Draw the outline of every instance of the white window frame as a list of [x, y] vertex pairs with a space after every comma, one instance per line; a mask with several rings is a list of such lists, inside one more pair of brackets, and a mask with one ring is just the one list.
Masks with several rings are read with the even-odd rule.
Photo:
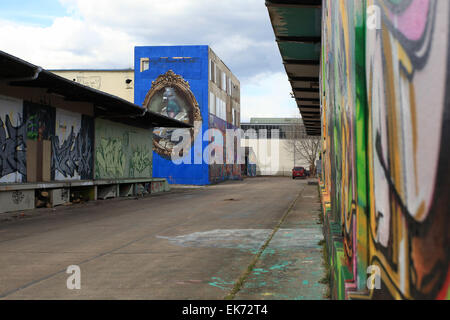
[[[143, 72], [150, 69], [150, 63], [149, 58], [141, 58], [140, 61], [140, 72]], [[144, 64], [148, 65], [147, 66], [147, 68], [144, 67]]]
[[225, 72], [222, 72], [221, 77], [221, 89], [224, 91], [226, 91], [226, 77], [227, 77]]

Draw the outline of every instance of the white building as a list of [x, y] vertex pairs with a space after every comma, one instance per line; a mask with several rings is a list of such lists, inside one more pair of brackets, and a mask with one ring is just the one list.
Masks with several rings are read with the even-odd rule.
[[63, 70], [49, 70], [53, 73], [62, 77], [104, 92], [117, 96], [130, 102], [134, 103], [134, 69], [89, 70], [69, 69], [65, 69]]
[[[241, 147], [251, 147], [256, 155], [256, 171], [257, 175], [267, 175], [288, 176], [292, 176], [292, 169], [296, 166], [304, 166], [308, 171], [309, 167], [308, 161], [295, 151], [292, 137], [305, 134], [302, 119], [296, 118], [252, 118], [250, 123], [241, 123], [241, 127], [246, 135], [241, 141]], [[252, 136], [252, 131], [257, 136]], [[293, 132], [294, 130], [301, 132]]]

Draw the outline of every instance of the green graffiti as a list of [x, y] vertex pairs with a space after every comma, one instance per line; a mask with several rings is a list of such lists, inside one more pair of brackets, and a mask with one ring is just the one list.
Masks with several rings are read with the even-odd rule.
[[123, 177], [124, 175], [126, 164], [126, 157], [123, 151], [122, 140], [120, 139], [111, 138], [109, 139], [101, 138], [100, 144], [96, 149], [96, 157], [97, 177]]
[[145, 147], [139, 147], [139, 146], [132, 152], [132, 156], [130, 160], [130, 175], [131, 177], [135, 176], [136, 171], [140, 174], [151, 167], [151, 155], [149, 149]]
[[27, 123], [27, 138], [31, 140], [36, 140], [38, 137], [38, 129], [37, 118], [35, 115], [31, 115], [28, 120]]

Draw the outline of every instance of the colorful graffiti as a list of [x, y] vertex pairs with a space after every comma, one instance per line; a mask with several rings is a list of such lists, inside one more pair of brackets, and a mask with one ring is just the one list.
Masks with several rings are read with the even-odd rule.
[[[192, 91], [188, 82], [180, 75], [175, 74], [171, 69], [164, 74], [161, 74], [157, 79], [152, 82], [152, 86], [146, 96], [143, 106], [152, 111], [177, 120], [188, 123], [201, 122], [202, 119], [199, 105]], [[172, 135], [175, 129], [167, 128], [154, 128], [154, 151], [167, 160], [171, 160], [173, 150], [177, 142], [172, 140]], [[191, 146], [197, 135], [196, 129], [190, 129], [191, 139]]]
[[23, 116], [26, 121], [27, 140], [34, 140], [38, 141], [49, 140], [55, 135], [55, 120], [56, 115], [55, 108], [48, 106], [29, 102], [25, 101], [23, 104]]
[[361, 2], [349, 1], [328, 1], [324, 3], [323, 15], [324, 23], [323, 70], [323, 119], [324, 145], [322, 158], [327, 191], [330, 196], [332, 219], [338, 221], [343, 232], [342, 249], [345, 259], [342, 263], [348, 268], [350, 276], [344, 281], [334, 283], [347, 291], [354, 290], [365, 284], [365, 275], [366, 265], [365, 261], [358, 261], [358, 242], [362, 247], [367, 245], [358, 237], [357, 230], [365, 220], [365, 213], [366, 205], [364, 188], [366, 181], [360, 177], [365, 175], [365, 159], [358, 159], [356, 155], [366, 147], [363, 134], [364, 130], [364, 119], [359, 115], [365, 106], [361, 101], [364, 97], [361, 93], [364, 89], [364, 76], [361, 80], [361, 71], [363, 63], [361, 54], [362, 48], [358, 46], [355, 40], [360, 34], [363, 10]]
[[[86, 115], [35, 103], [0, 96], [0, 183], [15, 183], [26, 182], [28, 177], [29, 182], [81, 180], [88, 180], [95, 179], [152, 177], [152, 134], [147, 130], [128, 126], [117, 123], [93, 118]], [[94, 134], [96, 144], [94, 145]]]
[[148, 178], [152, 177], [152, 136], [148, 130], [132, 127], [100, 119], [96, 119], [95, 126], [96, 124], [95, 171], [95, 176], [97, 179], [122, 178], [137, 178], [139, 177]]
[[368, 5], [378, 5], [382, 10], [382, 28], [380, 32], [368, 32], [367, 69], [369, 120], [369, 190], [372, 201], [370, 209], [370, 263], [381, 267], [389, 295], [394, 298], [411, 298], [445, 297], [448, 293], [449, 279], [449, 242], [450, 210], [442, 199], [449, 194], [449, 149], [444, 143], [449, 138], [448, 131], [450, 88], [449, 83], [450, 33], [449, 28], [450, 6], [448, 1], [414, 1], [369, 1]]
[[[226, 129], [237, 129], [229, 123], [211, 114], [210, 113], [209, 120], [209, 129], [218, 129], [223, 138], [222, 143], [214, 142], [214, 146], [217, 147], [221, 154], [217, 156], [223, 159], [220, 163], [214, 163], [209, 165], [209, 179], [211, 183], [218, 183], [227, 180], [238, 180], [242, 179], [242, 173], [241, 166], [238, 162], [237, 155], [237, 147], [239, 142], [235, 141], [234, 146], [234, 164], [226, 163], [227, 155], [227, 144]], [[217, 151], [213, 151], [213, 155], [214, 153]]]
[[[450, 86], [449, 82], [450, 50], [450, 34], [449, 27], [450, 3], [446, 1], [424, 0], [375, 0], [359, 1], [329, 0], [323, 2], [322, 95], [322, 123], [323, 127], [322, 176], [324, 199], [329, 199], [330, 205], [327, 213], [330, 225], [337, 224], [342, 231], [342, 238], [335, 234], [328, 243], [332, 260], [341, 255], [340, 268], [335, 269], [333, 283], [335, 296], [344, 298], [449, 299], [449, 242], [450, 212], [445, 199], [450, 186], [449, 155], [445, 142], [449, 137]], [[381, 270], [382, 288], [367, 290], [367, 266], [375, 265]], [[377, 8], [381, 23], [376, 29], [366, 26], [366, 8]]]

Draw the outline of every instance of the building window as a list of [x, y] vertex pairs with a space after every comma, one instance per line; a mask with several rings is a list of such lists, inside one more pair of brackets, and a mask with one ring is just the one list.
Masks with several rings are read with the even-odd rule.
[[147, 70], [149, 70], [149, 58], [141, 58], [140, 63], [140, 71], [143, 72]]
[[221, 81], [221, 89], [224, 91], [226, 91], [227, 78], [225, 72], [222, 72], [221, 75], [222, 76]]
[[215, 69], [215, 65], [214, 61], [211, 60], [210, 65], [210, 79], [212, 82], [216, 82], [215, 79], [216, 70]]
[[221, 70], [217, 67], [219, 66], [215, 65], [216, 74], [215, 75], [215, 82], [220, 88], [220, 82], [221, 76], [220, 77]]
[[216, 115], [216, 98], [214, 94], [214, 93], [211, 92], [210, 95], [210, 113], [214, 115]]
[[216, 101], [215, 110], [216, 111], [215, 115], [219, 118], [226, 121], [226, 102], [218, 97], [216, 97]]

